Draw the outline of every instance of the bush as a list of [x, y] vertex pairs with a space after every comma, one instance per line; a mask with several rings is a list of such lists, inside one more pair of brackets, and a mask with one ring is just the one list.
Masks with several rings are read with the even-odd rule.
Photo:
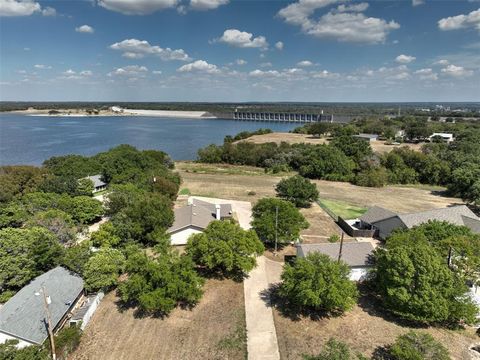
[[299, 175], [298, 175], [285, 179], [283, 179], [277, 184], [276, 188], [277, 196], [285, 200], [287, 200], [293, 203], [298, 207], [310, 207], [311, 203], [318, 199], [319, 194], [315, 184], [311, 183], [308, 179], [306, 179]]
[[358, 297], [358, 292], [355, 283], [349, 280], [350, 269], [347, 264], [333, 260], [328, 256], [318, 253], [313, 253], [304, 258], [297, 258], [293, 265], [286, 264], [283, 272], [281, 276], [282, 282], [279, 289], [279, 295], [287, 300], [289, 305], [302, 311], [308, 310], [319, 311], [334, 315], [340, 314], [352, 308]]
[[83, 273], [84, 277], [86, 290], [91, 291], [96, 291], [102, 289], [107, 290], [117, 285], [118, 277], [124, 269], [125, 263], [125, 259], [122, 253], [118, 250], [110, 248], [103, 248], [97, 252], [86, 262]]
[[82, 334], [81, 330], [75, 326], [66, 327], [59, 332], [55, 337], [55, 347], [57, 359], [67, 359], [68, 355], [72, 353], [77, 348], [80, 343], [81, 338]]
[[398, 337], [393, 345], [390, 347], [389, 351], [394, 360], [449, 360], [450, 358], [448, 351], [444, 346], [433, 338], [430, 334], [419, 332], [410, 331], [410, 332]]
[[321, 352], [315, 356], [304, 355], [303, 358], [305, 360], [362, 360], [367, 359], [360, 354], [353, 354], [348, 345], [341, 341], [336, 340], [331, 338], [325, 345]]
[[355, 180], [355, 184], [360, 186], [369, 187], [382, 187], [388, 183], [388, 176], [387, 171], [383, 168], [375, 168], [371, 169], [365, 170], [356, 175]]
[[334, 234], [330, 236], [328, 240], [330, 243], [334, 243], [339, 241], [340, 240], [340, 236], [338, 234]]

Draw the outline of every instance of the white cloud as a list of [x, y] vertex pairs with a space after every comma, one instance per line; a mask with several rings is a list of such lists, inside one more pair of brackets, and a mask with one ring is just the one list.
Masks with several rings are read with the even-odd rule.
[[356, 4], [346, 5], [342, 4], [337, 7], [337, 11], [342, 12], [362, 12], [366, 10], [369, 6], [369, 4], [367, 3], [360, 3]]
[[280, 73], [276, 70], [271, 70], [265, 71], [257, 69], [250, 72], [249, 75], [253, 77], [276, 77], [280, 75]]
[[460, 66], [456, 66], [452, 64], [451, 64], [446, 67], [442, 69], [441, 70], [442, 73], [449, 76], [457, 78], [460, 78], [469, 76], [473, 74], [473, 71], [463, 68], [465, 67]]
[[48, 69], [52, 69], [52, 67], [48, 65], [40, 64], [36, 64], [35, 63], [34, 68], [44, 70]]
[[243, 59], [238, 59], [234, 62], [238, 65], [243, 65], [247, 64], [247, 61]]
[[28, 47], [24, 47], [23, 50], [25, 51], [29, 51], [32, 50]]
[[200, 11], [204, 10], [208, 10], [215, 9], [222, 5], [225, 5], [229, 3], [229, 0], [191, 0], [190, 3], [190, 8], [194, 10], [200, 10]]
[[241, 48], [259, 48], [264, 49], [268, 48], [268, 43], [264, 36], [253, 37], [253, 34], [235, 29], [226, 29], [223, 34], [222, 37], [213, 41], [217, 41], [225, 43], [229, 45]]
[[298, 61], [297, 66], [303, 67], [306, 67], [313, 66], [313, 63], [311, 61], [307, 60], [304, 60], [299, 62]]
[[278, 50], [283, 50], [284, 47], [284, 43], [281, 41], [279, 41], [275, 43], [275, 48]]
[[271, 67], [273, 66], [271, 62], [264, 62], [259, 65], [261, 67]]
[[[29, 16], [42, 11], [41, 5], [39, 3], [32, 0], [0, 0], [0, 16]], [[52, 8], [48, 7], [42, 10], [45, 11], [44, 15], [51, 15], [52, 11], [56, 11]]]
[[443, 65], [441, 66], [449, 65], [449, 61], [445, 59], [441, 59], [439, 60], [435, 62], [434, 61], [434, 65]]
[[326, 70], [321, 70], [323, 71], [313, 72], [311, 73], [314, 78], [332, 78], [337, 77], [340, 75], [336, 73], [332, 73]]
[[463, 28], [468, 28], [472, 27], [480, 31], [480, 8], [477, 10], [475, 10], [466, 15], [463, 14], [455, 16], [444, 18], [439, 20], [438, 23], [439, 29], [445, 31], [462, 29]]
[[46, 8], [42, 9], [42, 15], [45, 16], [56, 16], [56, 14], [57, 14], [55, 9], [51, 7], [44, 7]]
[[416, 7], [415, 6], [423, 5], [426, 2], [423, 0], [412, 0], [412, 6]]
[[162, 73], [162, 71], [160, 70], [154, 70], [151, 72], [155, 75], [161, 75]]
[[422, 80], [438, 80], [438, 76], [436, 73], [435, 74], [431, 68], [425, 68], [414, 71], [416, 72], [414, 73], [420, 76], [418, 77]]
[[110, 49], [122, 51], [124, 52], [122, 56], [132, 59], [136, 59], [141, 58], [145, 55], [154, 55], [158, 56], [163, 60], [167, 61], [171, 60], [188, 61], [192, 59], [187, 55], [183, 49], [172, 50], [171, 48], [162, 48], [158, 46], [154, 46], [150, 45], [148, 41], [135, 39], [127, 39], [120, 42], [115, 43], [110, 45]]
[[98, 0], [98, 5], [104, 8], [112, 11], [119, 12], [125, 15], [145, 15], [153, 13], [157, 11], [176, 7], [180, 0]]
[[70, 69], [69, 69], [64, 72], [62, 73], [65, 75], [75, 75], [76, 73], [74, 70]]
[[92, 71], [88, 70], [84, 70], [80, 72], [80, 75], [83, 76], [91, 76], [93, 75]]
[[209, 63], [203, 60], [198, 60], [191, 63], [184, 65], [177, 69], [178, 72], [202, 72], [210, 74], [215, 74], [220, 73], [220, 71], [217, 67], [217, 66], [213, 64], [209, 64]]
[[75, 30], [76, 32], [83, 33], [87, 33], [91, 34], [94, 33], [94, 28], [88, 25], [81, 25], [83, 26], [76, 27]]
[[112, 75], [123, 76], [136, 76], [144, 74], [148, 72], [148, 68], [144, 66], [134, 65], [130, 65], [128, 66], [122, 67], [114, 69], [112, 72], [108, 73], [108, 76], [114, 76]]
[[408, 55], [402, 54], [398, 56], [397, 56], [395, 60], [397, 63], [406, 64], [410, 63], [416, 60], [416, 57]]
[[289, 5], [279, 11], [278, 15], [290, 24], [301, 26], [304, 33], [320, 38], [328, 38], [343, 42], [372, 43], [384, 43], [390, 31], [397, 29], [401, 26], [394, 21], [388, 22], [382, 19], [366, 16], [362, 13], [368, 6], [363, 3], [346, 6], [340, 6], [335, 10], [330, 11], [319, 18], [319, 20], [313, 19], [313, 15], [316, 10], [341, 1], [342, 0], [300, 0], [297, 2]]

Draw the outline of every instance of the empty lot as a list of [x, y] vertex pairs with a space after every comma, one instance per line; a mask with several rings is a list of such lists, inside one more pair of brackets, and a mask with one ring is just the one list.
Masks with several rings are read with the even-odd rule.
[[102, 301], [91, 322], [87, 327], [79, 347], [69, 359], [76, 360], [98, 359], [107, 360], [156, 359], [225, 359], [244, 360], [246, 355], [244, 308], [243, 283], [238, 283], [228, 280], [208, 280], [204, 288], [205, 292], [199, 304], [191, 310], [175, 309], [168, 318], [162, 319], [152, 317], [136, 318], [132, 309], [121, 312], [116, 304], [117, 298], [114, 292], [107, 295]]

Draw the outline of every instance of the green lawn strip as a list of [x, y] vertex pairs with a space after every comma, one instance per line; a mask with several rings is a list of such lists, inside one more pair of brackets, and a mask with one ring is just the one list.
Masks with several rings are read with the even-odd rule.
[[346, 203], [346, 202], [331, 200], [321, 199], [323, 200], [319, 200], [320, 205], [324, 205], [322, 207], [329, 209], [333, 213], [338, 216], [344, 219], [352, 219], [356, 218], [360, 216], [368, 210], [362, 207]]

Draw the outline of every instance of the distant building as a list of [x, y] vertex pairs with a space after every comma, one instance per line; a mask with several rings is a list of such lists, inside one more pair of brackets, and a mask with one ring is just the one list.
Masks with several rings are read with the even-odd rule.
[[95, 175], [91, 176], [88, 176], [82, 179], [87, 179], [92, 181], [94, 188], [93, 193], [99, 192], [104, 190], [107, 188], [107, 184], [103, 181], [101, 179], [101, 175]]
[[380, 135], [374, 134], [367, 134], [361, 133], [357, 135], [354, 135], [354, 137], [367, 141], [371, 142], [373, 141], [377, 141], [379, 136]]
[[58, 331], [68, 319], [69, 315], [83, 296], [84, 290], [84, 282], [79, 276], [61, 267], [57, 267], [35, 278], [18, 292], [0, 308], [0, 343], [10, 340], [18, 340], [17, 348], [33, 345], [42, 345], [48, 336], [44, 297], [43, 290], [48, 295], [49, 303], [48, 307], [51, 317], [51, 321], [54, 332]]
[[193, 198], [189, 198], [187, 205], [174, 210], [175, 219], [173, 225], [166, 231], [171, 237], [171, 245], [185, 245], [190, 235], [203, 232], [210, 223], [215, 220], [223, 220], [232, 218], [232, 208], [231, 204], [215, 204]]
[[449, 143], [453, 141], [454, 141], [454, 139], [453, 134], [449, 133], [433, 133], [433, 134], [429, 136], [429, 140], [431, 143], [434, 139], [438, 138], [445, 142]]
[[[350, 267], [350, 280], [355, 281], [363, 281], [372, 265], [369, 260], [375, 247], [369, 242], [347, 242], [343, 243], [341, 259], [343, 261]], [[303, 244], [297, 245], [297, 258], [305, 258], [308, 254], [316, 252], [327, 255], [334, 260], [337, 260], [340, 252], [340, 243], [320, 243], [316, 244]]]
[[413, 213], [402, 214], [398, 214], [389, 210], [376, 206], [372, 207], [358, 219], [358, 223], [355, 226], [362, 229], [372, 229], [376, 230], [376, 235], [383, 239], [387, 238], [395, 229], [410, 229], [415, 226], [435, 220], [440, 221], [445, 221], [455, 225], [459, 225], [468, 227], [475, 233], [480, 234], [480, 220], [466, 205], [459, 205], [450, 207]]

